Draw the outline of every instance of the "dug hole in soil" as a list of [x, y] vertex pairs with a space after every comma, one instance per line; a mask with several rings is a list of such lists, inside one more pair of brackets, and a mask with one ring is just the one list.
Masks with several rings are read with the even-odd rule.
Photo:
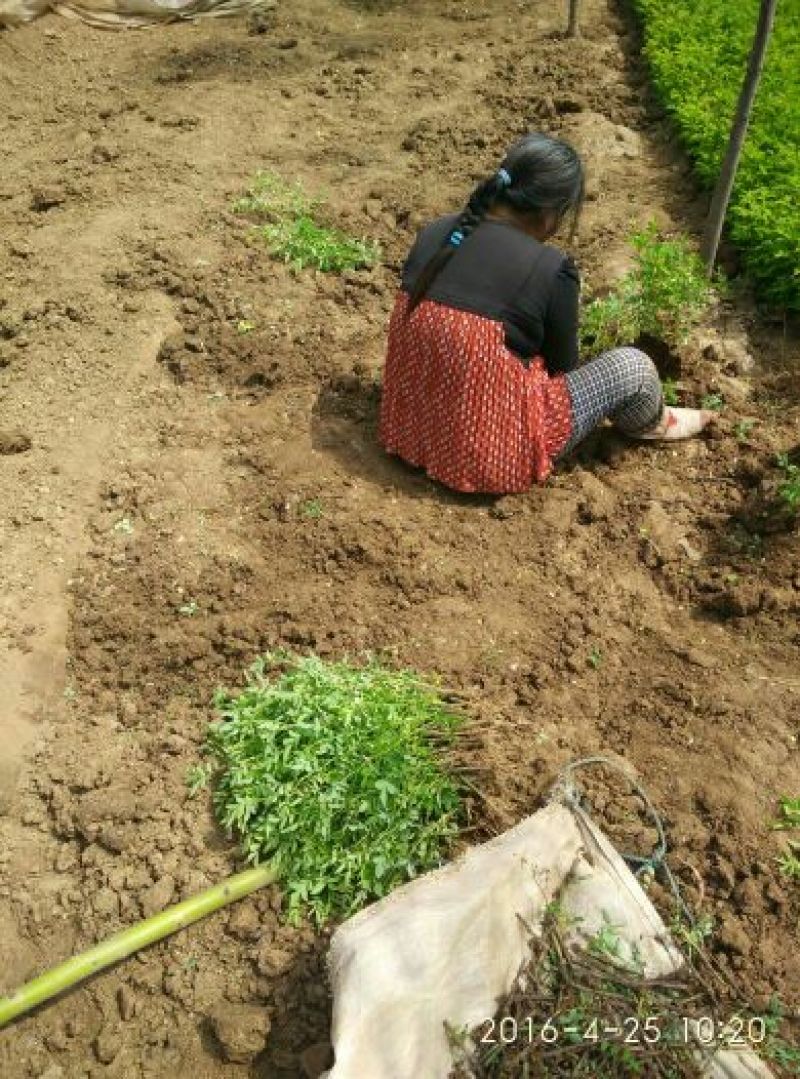
[[[382, 453], [374, 437], [385, 334], [401, 260], [421, 222], [456, 205], [519, 132], [539, 127], [573, 140], [587, 159], [591, 186], [575, 249], [587, 291], [601, 289], [627, 268], [630, 229], [650, 220], [697, 235], [706, 205], [647, 90], [632, 24], [614, 4], [586, 0], [583, 38], [565, 41], [563, 4], [421, 2], [375, 5], [299, 0], [252, 24], [224, 21], [128, 34], [103, 33], [51, 16], [0, 40], [0, 79], [11, 102], [0, 117], [2, 142], [15, 150], [0, 163], [0, 384], [3, 394], [3, 620], [10, 756], [4, 764], [0, 906], [3, 991], [140, 917], [219, 880], [238, 867], [234, 845], [215, 828], [207, 797], [188, 798], [185, 771], [197, 761], [216, 686], [235, 687], [256, 654], [277, 645], [334, 657], [379, 651], [392, 662], [439, 674], [491, 722], [480, 753], [485, 835], [530, 814], [568, 759], [600, 752], [629, 762], [666, 819], [672, 864], [688, 895], [714, 922], [714, 956], [757, 1004], [776, 994], [790, 1010], [799, 1006], [798, 887], [777, 870], [784, 837], [770, 829], [780, 795], [797, 796], [799, 550], [792, 520], [771, 521], [775, 455], [800, 443], [794, 331], [758, 320], [746, 300], [731, 302], [680, 355], [681, 390], [693, 401], [718, 392], [726, 405], [710, 437], [680, 446], [633, 446], [602, 430], [542, 489], [508, 499], [454, 496]], [[327, 934], [285, 926], [274, 887], [132, 959], [0, 1034], [0, 1075], [11, 1077], [297, 1076], [303, 1049], [328, 1037]], [[292, 272], [271, 260], [230, 206], [264, 166], [326, 194], [332, 221], [382, 244], [384, 264], [340, 276]], [[610, 783], [591, 792], [597, 817], [625, 851], [643, 841]], [[736, 361], [745, 329], [759, 366], [747, 375]]]

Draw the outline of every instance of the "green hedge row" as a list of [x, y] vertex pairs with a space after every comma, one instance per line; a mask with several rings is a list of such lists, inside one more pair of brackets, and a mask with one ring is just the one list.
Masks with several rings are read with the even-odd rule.
[[[746, 269], [764, 302], [800, 312], [800, 0], [780, 0], [762, 78], [760, 83], [727, 219], [729, 234], [741, 252]], [[716, 180], [724, 153], [758, 18], [759, 0], [632, 0], [644, 26], [645, 52], [657, 92], [673, 117], [703, 183], [711, 188]]]

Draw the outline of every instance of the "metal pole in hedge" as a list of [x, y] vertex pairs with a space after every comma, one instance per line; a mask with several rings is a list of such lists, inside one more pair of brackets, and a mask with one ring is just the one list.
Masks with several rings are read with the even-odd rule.
[[567, 37], [576, 37], [580, 35], [579, 18], [581, 0], [569, 0], [569, 17], [567, 33]]
[[745, 136], [771, 33], [778, 0], [762, 0], [757, 27], [724, 160], [714, 191], [701, 245], [701, 255], [705, 263], [708, 276], [712, 274], [721, 234]]

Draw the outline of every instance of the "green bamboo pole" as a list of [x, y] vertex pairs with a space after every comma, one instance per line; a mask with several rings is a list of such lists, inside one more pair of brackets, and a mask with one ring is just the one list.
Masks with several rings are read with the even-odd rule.
[[74, 986], [88, 977], [224, 907], [275, 881], [277, 874], [270, 866], [261, 866], [241, 872], [210, 888], [116, 934], [79, 955], [73, 957], [27, 983], [7, 997], [0, 999], [0, 1028], [45, 1001]]

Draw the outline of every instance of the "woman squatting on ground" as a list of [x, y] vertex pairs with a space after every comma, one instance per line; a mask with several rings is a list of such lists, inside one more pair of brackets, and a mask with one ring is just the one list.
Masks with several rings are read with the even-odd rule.
[[380, 439], [384, 447], [446, 486], [462, 492], [510, 493], [523, 491], [547, 478], [554, 464], [608, 417], [622, 433], [637, 439], [675, 440], [697, 435], [714, 416], [710, 411], [666, 407], [657, 370], [646, 353], [631, 347], [615, 348], [579, 365], [578, 342], [579, 277], [572, 259], [546, 243], [571, 214], [573, 231], [584, 196], [584, 170], [578, 154], [566, 142], [532, 133], [511, 146], [498, 171], [475, 188], [464, 211], [437, 219], [421, 230], [405, 262], [400, 290], [391, 319], [380, 416]]

